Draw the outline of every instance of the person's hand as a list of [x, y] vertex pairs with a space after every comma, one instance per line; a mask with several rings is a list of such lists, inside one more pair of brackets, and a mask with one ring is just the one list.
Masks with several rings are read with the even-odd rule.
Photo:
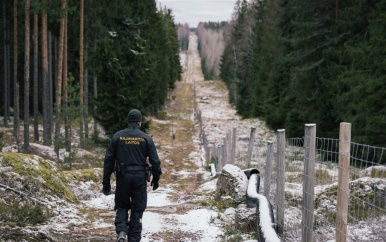
[[151, 182], [151, 186], [153, 186], [153, 191], [157, 189], [159, 186], [159, 182], [160, 176], [158, 173], [157, 175], [153, 174], [153, 178]]
[[107, 195], [111, 194], [111, 185], [109, 184], [104, 184], [103, 186], [102, 193], [107, 196]]

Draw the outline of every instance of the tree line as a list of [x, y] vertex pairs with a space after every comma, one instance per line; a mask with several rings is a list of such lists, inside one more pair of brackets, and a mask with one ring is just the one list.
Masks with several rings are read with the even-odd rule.
[[205, 80], [215, 79], [219, 79], [220, 75], [220, 67], [219, 69], [220, 62], [220, 58], [224, 50], [226, 39], [229, 38], [229, 32], [228, 28], [229, 26], [228, 22], [223, 21], [221, 22], [200, 22], [197, 27], [196, 32], [198, 39], [198, 49], [201, 59], [201, 66], [204, 76]]
[[317, 123], [318, 135], [322, 137], [338, 137], [339, 122], [352, 122], [352, 141], [386, 147], [386, 68], [385, 62], [386, 58], [386, 0], [367, 1], [363, 0], [344, 1], [298, 0], [255, 0], [251, 1], [237, 0], [234, 17], [231, 23], [230, 37], [226, 44], [220, 65], [221, 77], [226, 83], [229, 89], [230, 100], [236, 107], [238, 113], [244, 117], [260, 117], [273, 129], [285, 128], [288, 137], [301, 137], [305, 123]]
[[[84, 146], [85, 141], [90, 137], [98, 138], [97, 125], [92, 133], [88, 125], [93, 117], [104, 129], [109, 136], [126, 125], [128, 111], [133, 108], [141, 109], [145, 117], [161, 109], [166, 100], [168, 91], [175, 87], [175, 81], [180, 80], [181, 70], [179, 59], [179, 45], [177, 31], [171, 10], [161, 6], [157, 8], [155, 0], [127, 1], [123, 0], [109, 1], [83, 0], [3, 0], [0, 7], [2, 27], [0, 52], [3, 62], [0, 68], [2, 79], [0, 110], [3, 116], [3, 126], [7, 128], [13, 115], [13, 132], [15, 140], [19, 146], [22, 142], [25, 152], [29, 150], [30, 137], [35, 142], [41, 141], [45, 146], [54, 144], [57, 152], [60, 146], [65, 146], [67, 150], [71, 150], [70, 138], [75, 126], [79, 127], [80, 147]], [[19, 134], [22, 121], [24, 125], [23, 135]], [[29, 125], [33, 121], [33, 134], [30, 134]], [[39, 128], [40, 123], [44, 129], [40, 138]], [[64, 127], [64, 135], [59, 128]]]
[[180, 50], [183, 51], [187, 51], [189, 46], [189, 42], [190, 30], [189, 26], [186, 22], [185, 24], [178, 24], [177, 27], [178, 38], [179, 42]]

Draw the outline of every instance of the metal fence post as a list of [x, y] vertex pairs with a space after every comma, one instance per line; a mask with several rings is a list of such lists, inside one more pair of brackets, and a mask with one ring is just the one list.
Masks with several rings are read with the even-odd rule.
[[284, 218], [285, 184], [285, 129], [280, 129], [278, 130], [277, 131], [277, 164], [276, 162], [277, 168], [277, 184], [276, 203], [277, 209], [276, 207], [277, 213], [277, 232], [279, 235], [283, 235], [284, 229]]
[[338, 182], [338, 187], [337, 210], [337, 216], [336, 239], [337, 242], [343, 242], [347, 241], [347, 227], [348, 209], [349, 197], [350, 193], [349, 188], [349, 179], [350, 157], [351, 131], [351, 123], [340, 122], [339, 147], [339, 159]]
[[271, 181], [272, 165], [273, 151], [272, 147], [273, 145], [273, 141], [268, 141], [267, 148], [266, 165], [264, 173], [264, 196], [269, 200]]
[[313, 234], [314, 212], [314, 188], [315, 170], [316, 144], [316, 124], [306, 124], [305, 126], [304, 149], [305, 149], [304, 166], [303, 196], [302, 222], [302, 242], [308, 242], [313, 241]]

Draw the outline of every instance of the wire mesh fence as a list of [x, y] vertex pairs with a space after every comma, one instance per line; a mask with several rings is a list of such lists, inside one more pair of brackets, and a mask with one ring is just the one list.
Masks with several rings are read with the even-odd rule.
[[[270, 141], [254, 141], [252, 154], [247, 156], [250, 160], [234, 164], [244, 168], [256, 168], [260, 171], [262, 192], [273, 205], [276, 221], [276, 229], [283, 241], [386, 241], [386, 234], [384, 229], [386, 225], [386, 148], [366, 145], [333, 138], [311, 137], [306, 131], [303, 137], [285, 139], [285, 146], [281, 145], [279, 136]], [[222, 154], [226, 157], [226, 139], [224, 143], [213, 148], [213, 153], [218, 159], [221, 150]], [[219, 167], [223, 167], [227, 163], [225, 159], [225, 163], [220, 163]], [[342, 161], [347, 160], [347, 166], [342, 165]], [[247, 144], [244, 152], [249, 149]], [[344, 151], [342, 145], [347, 145]]]
[[[386, 185], [385, 148], [349, 142], [350, 149], [348, 175], [347, 189], [342, 191], [343, 196], [347, 196], [347, 212], [343, 215], [345, 230], [338, 226], [338, 215], [342, 205], [338, 204], [338, 190], [342, 188], [345, 184], [338, 184], [344, 168], [340, 166], [339, 159], [342, 155], [339, 151], [340, 139], [315, 137], [315, 160], [313, 176], [309, 177], [305, 170], [310, 162], [307, 157], [307, 147], [305, 143], [306, 136], [299, 138], [286, 138], [285, 157], [285, 204], [283, 208], [279, 208], [276, 200], [278, 196], [276, 167], [272, 171], [270, 200], [276, 208], [276, 212], [284, 209], [285, 215], [283, 224], [284, 230], [282, 237], [283, 241], [334, 241], [340, 236], [342, 237], [336, 241], [386, 241], [384, 230], [386, 226]], [[314, 189], [313, 194], [308, 194], [305, 190], [307, 180], [311, 180]], [[306, 195], [312, 195], [312, 210], [306, 207]], [[305, 214], [312, 212], [311, 225], [307, 224]], [[278, 159], [277, 144], [275, 141], [274, 167]], [[260, 168], [262, 176], [266, 176], [266, 171]], [[281, 216], [276, 213], [275, 217]], [[268, 186], [264, 185], [264, 190]]]

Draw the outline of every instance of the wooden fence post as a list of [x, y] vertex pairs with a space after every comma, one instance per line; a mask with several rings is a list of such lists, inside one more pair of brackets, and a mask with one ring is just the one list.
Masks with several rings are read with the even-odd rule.
[[273, 145], [273, 141], [268, 141], [267, 146], [266, 166], [265, 169], [264, 174], [265, 172], [264, 183], [264, 196], [269, 200], [270, 191], [271, 181], [272, 165], [273, 151], [272, 147]]
[[199, 137], [201, 140], [203, 127], [202, 120], [202, 115], [201, 110], [198, 110], [197, 119], [198, 117], [199, 127]]
[[254, 138], [256, 129], [255, 127], [251, 127], [250, 137], [249, 142], [247, 156], [247, 168], [251, 167], [250, 166], [250, 163], [252, 158], [252, 154], [254, 142]]
[[285, 129], [280, 129], [278, 130], [277, 131], [277, 164], [276, 162], [277, 168], [277, 187], [276, 198], [277, 222], [277, 232], [279, 235], [283, 235], [284, 229], [284, 218], [285, 184]]
[[227, 154], [227, 163], [232, 164], [233, 164], [233, 162], [231, 158], [232, 158], [232, 153], [231, 155], [232, 150], [232, 146], [231, 148], [232, 143], [232, 139], [231, 136], [232, 138], [231, 132], [232, 132], [230, 129], [226, 135], [226, 140], [227, 140], [226, 142], [227, 146], [226, 144]]
[[236, 143], [237, 129], [235, 126], [232, 131], [232, 135], [231, 152], [231, 156], [232, 164], [236, 164], [235, 158], [236, 156]]
[[218, 159], [219, 157], [217, 153], [217, 145], [215, 144], [214, 143], [211, 154], [210, 155], [211, 158], [214, 158], [214, 162], [215, 164], [216, 170], [220, 170], [218, 161], [220, 159]]
[[223, 144], [222, 148], [223, 146], [222, 153], [222, 162], [223, 160], [222, 167], [224, 167], [228, 162], [228, 156], [227, 152], [228, 154], [227, 139], [225, 138], [223, 138]]
[[218, 151], [219, 161], [219, 165], [220, 169], [217, 171], [222, 171], [224, 165], [223, 156], [223, 145], [218, 145]]
[[348, 213], [349, 193], [350, 195], [349, 186], [349, 180], [350, 158], [351, 132], [351, 123], [340, 122], [339, 147], [339, 159], [338, 182], [338, 187], [337, 210], [337, 216], [336, 239], [337, 242], [347, 242], [347, 223]]
[[313, 241], [313, 234], [314, 212], [314, 188], [315, 170], [316, 144], [316, 124], [306, 124], [305, 126], [304, 147], [305, 151], [304, 164], [304, 170], [303, 193], [303, 198], [302, 221], [302, 242], [308, 242]]
[[202, 136], [203, 142], [205, 153], [205, 159], [206, 164], [208, 163], [210, 159], [209, 150], [207, 138], [205, 131], [204, 129], [203, 132]]
[[170, 134], [171, 142], [171, 147], [173, 147], [173, 143], [175, 135], [174, 137], [174, 130], [173, 119], [171, 122], [171, 130]]
[[219, 171], [223, 171], [222, 170], [225, 165], [224, 156], [224, 148], [225, 150], [223, 143], [222, 146], [221, 144], [219, 148], [220, 148], [219, 152], [220, 150], [220, 154], [221, 160], [220, 158], [221, 164], [221, 170]]

